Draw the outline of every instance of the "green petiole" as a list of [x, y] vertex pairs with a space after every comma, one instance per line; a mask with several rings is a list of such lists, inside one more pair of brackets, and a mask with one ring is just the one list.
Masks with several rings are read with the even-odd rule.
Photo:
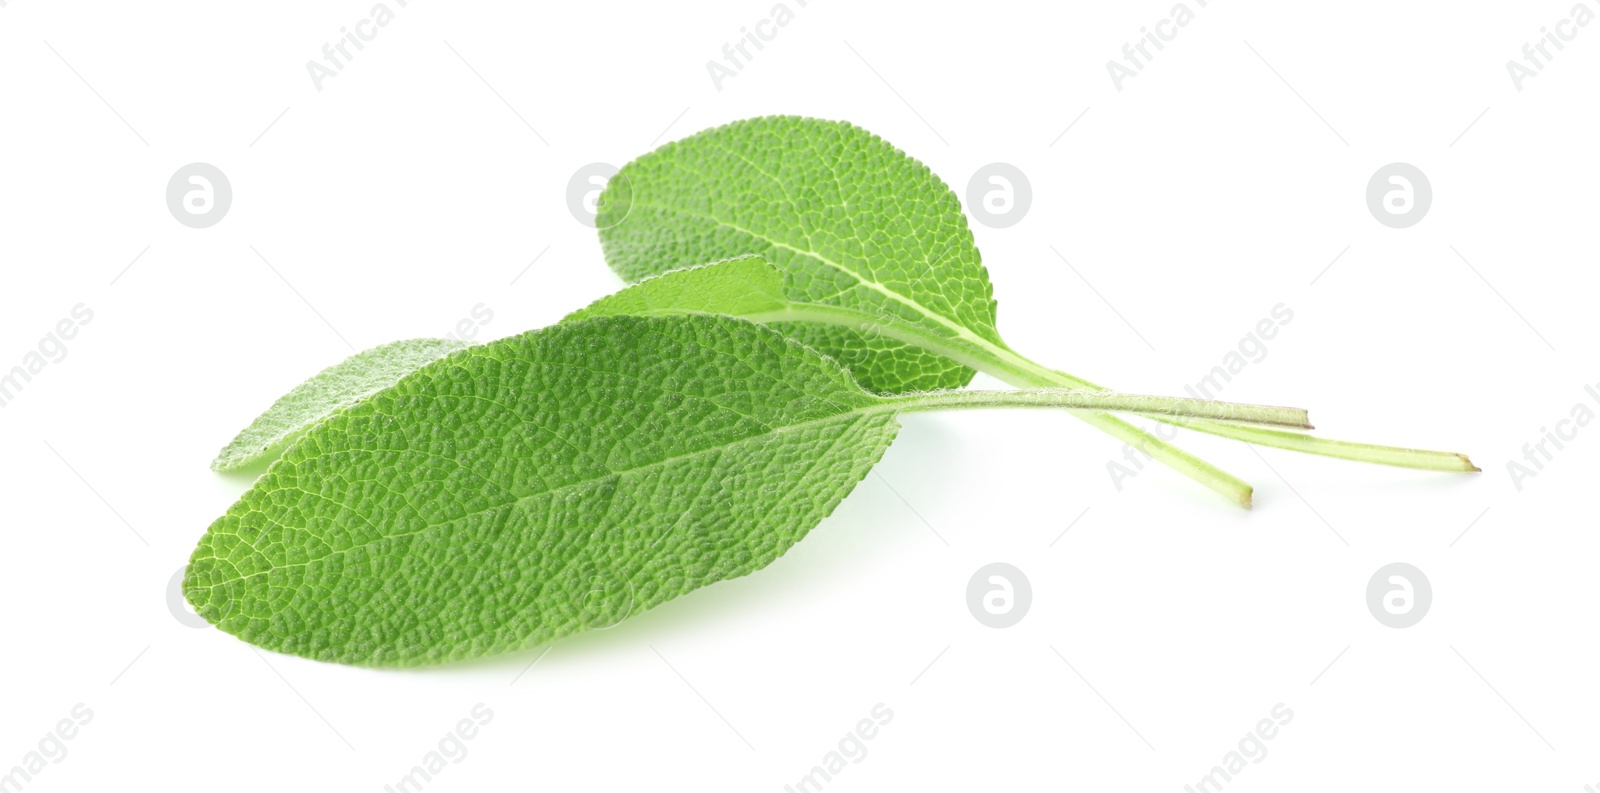
[[[814, 303], [790, 302], [783, 308], [746, 316], [757, 322], [812, 322], [844, 326], [867, 332], [874, 332], [955, 360], [1017, 387], [1106, 390], [1101, 386], [1067, 373], [1043, 367], [1005, 347], [971, 335], [938, 336], [917, 325], [858, 310]], [[1245, 426], [1216, 419], [1180, 419], [1157, 417], [1158, 421], [1248, 443], [1354, 461], [1433, 471], [1468, 472], [1480, 470], [1463, 454], [1319, 438], [1294, 432]], [[1250, 506], [1251, 486], [1232, 475], [1113, 415], [1088, 413], [1079, 415], [1083, 420], [1242, 505]]]

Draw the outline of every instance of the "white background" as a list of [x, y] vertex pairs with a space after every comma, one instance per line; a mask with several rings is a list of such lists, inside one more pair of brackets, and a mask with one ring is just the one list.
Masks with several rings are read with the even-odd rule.
[[[705, 66], [773, 7], [761, 2], [516, 4], [412, 2], [319, 92], [304, 67], [371, 3], [80, 3], [10, 0], [0, 6], [0, 370], [16, 365], [80, 302], [94, 319], [0, 414], [4, 522], [0, 537], [0, 772], [19, 762], [79, 702], [95, 716], [27, 789], [378, 790], [401, 779], [478, 702], [495, 716], [426, 790], [639, 789], [779, 790], [800, 780], [878, 702], [895, 716], [826, 790], [1089, 789], [1179, 791], [1203, 777], [1278, 702], [1295, 713], [1264, 757], [1226, 784], [1230, 790], [1579, 790], [1600, 783], [1595, 491], [1600, 429], [1585, 429], [1518, 491], [1505, 467], [1581, 401], [1600, 376], [1594, 327], [1598, 22], [1587, 26], [1518, 92], [1504, 64], [1571, 11], [1572, 2], [1294, 4], [1213, 0], [1119, 93], [1105, 67], [1172, 3], [876, 5], [813, 0], [719, 92]], [[542, 326], [620, 285], [564, 199], [568, 177], [588, 162], [621, 164], [663, 142], [734, 119], [778, 112], [852, 120], [919, 157], [962, 193], [978, 166], [1007, 161], [1029, 175], [1035, 200], [1019, 225], [976, 229], [1010, 345], [1041, 361], [1125, 390], [1181, 394], [1281, 302], [1295, 318], [1221, 395], [1233, 400], [1305, 406], [1327, 436], [1469, 451], [1484, 473], [1459, 477], [1366, 466], [1186, 435], [1179, 442], [1258, 486], [1248, 513], [1160, 467], [1114, 486], [1106, 467], [1121, 445], [1062, 414], [992, 412], [913, 416], [884, 461], [808, 539], [762, 573], [700, 591], [612, 628], [533, 651], [450, 668], [378, 672], [259, 652], [220, 631], [187, 627], [168, 610], [167, 586], [207, 526], [249, 483], [208, 471], [214, 451], [288, 387], [355, 350], [399, 338], [446, 335], [480, 303], [494, 313], [480, 340]], [[993, 560], [1018, 565], [1034, 587], [1032, 611], [1009, 630], [980, 626], [963, 603], [968, 577]], [[1435, 590], [1431, 613], [1407, 630], [1381, 626], [1364, 604], [1368, 577], [1395, 560], [1419, 566]], [[195, 161], [219, 166], [235, 191], [229, 215], [208, 230], [179, 225], [163, 201], [168, 177]], [[1368, 177], [1396, 160], [1420, 167], [1435, 192], [1429, 215], [1408, 230], [1379, 225], [1364, 202]]]

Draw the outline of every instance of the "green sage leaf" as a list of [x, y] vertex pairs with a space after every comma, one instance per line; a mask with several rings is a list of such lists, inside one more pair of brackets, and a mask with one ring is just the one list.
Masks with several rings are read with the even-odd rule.
[[[629, 163], [606, 185], [596, 221], [608, 264], [629, 283], [673, 270], [754, 253], [779, 266], [790, 300], [847, 307], [912, 323], [931, 334], [966, 343], [1001, 346], [989, 280], [956, 194], [927, 167], [872, 133], [847, 123], [795, 117], [764, 117], [732, 123], [665, 145]], [[882, 394], [956, 387], [969, 383], [973, 369], [915, 346], [845, 327], [796, 322], [781, 329], [847, 365], [865, 388]]]
[[353, 404], [400, 379], [421, 367], [473, 343], [446, 339], [415, 339], [389, 343], [357, 353], [313, 376], [280, 398], [223, 448], [211, 465], [212, 469], [220, 472], [233, 471], [270, 461], [307, 429], [343, 407]]
[[561, 324], [463, 350], [419, 369], [313, 426], [203, 535], [192, 557], [182, 588], [197, 612], [223, 630], [265, 648], [328, 661], [384, 667], [436, 663], [519, 649], [617, 621], [704, 586], [753, 572], [772, 562], [827, 516], [871, 468], [895, 437], [898, 413], [954, 408], [1045, 407], [1184, 415], [1304, 426], [1304, 411], [1201, 401], [1068, 391], [948, 391], [885, 397], [864, 391], [840, 364], [767, 326], [726, 316], [693, 314], [673, 317], [612, 316]]

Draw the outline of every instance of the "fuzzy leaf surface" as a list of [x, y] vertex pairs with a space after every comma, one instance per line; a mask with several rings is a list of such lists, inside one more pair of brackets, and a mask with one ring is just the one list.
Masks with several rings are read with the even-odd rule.
[[419, 368], [473, 343], [446, 339], [415, 339], [389, 343], [360, 352], [316, 374], [281, 397], [223, 448], [211, 465], [216, 472], [232, 471], [271, 460], [304, 431], [333, 413], [394, 383]]
[[266, 648], [328, 661], [383, 666], [435, 663], [513, 650], [619, 620], [711, 583], [744, 575], [771, 563], [834, 509], [890, 444], [899, 424], [836, 363], [765, 326], [725, 317], [700, 315], [674, 318], [609, 317], [560, 325], [481, 345], [422, 369], [309, 429], [202, 538], [191, 560], [183, 589], [196, 611], [224, 630]]
[[436, 663], [520, 649], [593, 627], [603, 627], [703, 586], [754, 572], [772, 562], [825, 518], [864, 476], [892, 442], [901, 412], [994, 407], [1059, 408], [1234, 419], [1302, 427], [1304, 411], [1194, 400], [1065, 390], [944, 391], [887, 397], [868, 393], [837, 362], [767, 326], [729, 316], [698, 313], [663, 317], [609, 316], [570, 322], [463, 350], [420, 369], [308, 429], [200, 539], [182, 586], [195, 611], [225, 631], [265, 648], [322, 660], [384, 667]]
[[[780, 267], [787, 297], [795, 301], [840, 306], [915, 323], [931, 334], [966, 343], [1003, 347], [995, 328], [995, 304], [988, 278], [956, 194], [924, 165], [870, 132], [845, 122], [786, 116], [741, 120], [664, 145], [628, 164], [609, 182], [599, 202], [597, 224], [608, 264], [629, 283], [668, 271], [747, 254], [758, 254]], [[971, 380], [972, 368], [900, 341], [849, 328], [808, 323], [784, 323], [782, 330], [844, 363], [869, 391], [893, 393], [961, 387]]]
[[568, 315], [562, 322], [612, 315], [665, 316], [687, 313], [707, 313], [749, 317], [786, 309], [790, 305], [783, 293], [782, 273], [759, 256], [747, 256], [671, 271], [642, 280]]

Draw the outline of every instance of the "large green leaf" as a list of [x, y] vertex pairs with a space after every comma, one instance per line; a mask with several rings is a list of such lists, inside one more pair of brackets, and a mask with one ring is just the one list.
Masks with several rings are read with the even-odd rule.
[[[598, 225], [608, 264], [629, 283], [668, 271], [747, 254], [759, 254], [781, 268], [790, 299], [846, 307], [903, 320], [940, 337], [1003, 346], [995, 329], [995, 305], [987, 275], [955, 193], [927, 167], [872, 133], [847, 123], [795, 117], [765, 117], [736, 122], [665, 145], [625, 166], [609, 183], [599, 203]], [[959, 387], [970, 381], [972, 369], [917, 347], [850, 328], [805, 323], [782, 327], [784, 331], [845, 363], [865, 387], [882, 394]]]
[[887, 397], [866, 393], [838, 363], [768, 327], [727, 316], [695, 314], [670, 317], [613, 316], [566, 323], [474, 347], [434, 362], [312, 427], [204, 534], [191, 559], [183, 590], [199, 614], [228, 632], [266, 648], [323, 660], [382, 666], [440, 662], [518, 649], [617, 620], [714, 582], [745, 575], [772, 562], [833, 510], [889, 446], [902, 412], [967, 407], [1059, 407], [1243, 419], [1304, 426], [1304, 412], [1201, 401], [1062, 391], [949, 391]]

